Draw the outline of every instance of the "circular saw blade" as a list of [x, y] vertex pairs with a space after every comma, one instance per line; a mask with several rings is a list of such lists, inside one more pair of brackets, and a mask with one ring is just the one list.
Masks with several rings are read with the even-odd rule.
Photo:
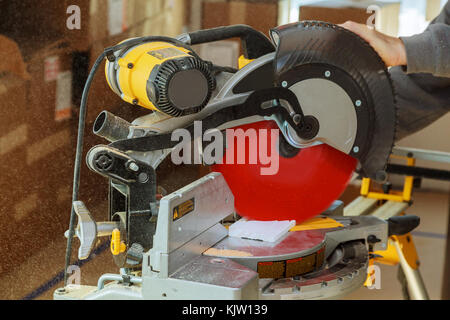
[[[358, 172], [363, 176], [382, 182], [386, 179], [386, 165], [394, 143], [396, 134], [397, 112], [393, 84], [385, 64], [375, 50], [364, 40], [356, 34], [336, 25], [319, 21], [302, 21], [297, 23], [281, 26], [270, 31], [272, 38], [277, 45], [277, 49], [275, 61], [275, 78], [278, 85], [285, 84], [294, 90], [306, 80], [317, 79], [326, 79], [336, 84], [343, 89], [348, 97], [352, 100], [357, 121], [354, 128], [357, 128], [353, 144], [347, 153], [359, 160]], [[336, 120], [331, 126], [344, 130], [349, 127], [345, 122], [338, 121], [336, 115], [341, 111], [327, 104], [322, 117], [318, 117], [319, 125], [331, 125], [326, 122], [331, 119]], [[331, 133], [324, 142], [334, 145], [337, 135]], [[300, 104], [304, 101], [308, 91], [300, 90], [298, 99]], [[315, 106], [320, 107], [321, 100], [317, 100]]]
[[[261, 129], [267, 129], [267, 145], [270, 146], [272, 141], [272, 129], [278, 129], [274, 121], [263, 121], [239, 127], [245, 132], [249, 129], [255, 130], [256, 134], [248, 136], [244, 146], [234, 143], [234, 164], [225, 161], [221, 164], [216, 164], [212, 169], [223, 174], [235, 197], [235, 207], [238, 214], [251, 220], [295, 220], [299, 223], [317, 215], [326, 210], [342, 193], [348, 184], [357, 165], [357, 160], [325, 144], [302, 149], [294, 156], [288, 158], [279, 155], [278, 148], [275, 155], [271, 157], [273, 163], [263, 164], [260, 155], [256, 164], [251, 164], [247, 161], [243, 164], [237, 164], [236, 158], [239, 151], [245, 150], [247, 157], [250, 150], [249, 146], [258, 145], [258, 152], [260, 152], [258, 143]], [[261, 169], [271, 167], [275, 170], [278, 162], [278, 169], [275, 174], [269, 174], [263, 175]], [[232, 150], [226, 149], [224, 159], [226, 161], [226, 153]]]

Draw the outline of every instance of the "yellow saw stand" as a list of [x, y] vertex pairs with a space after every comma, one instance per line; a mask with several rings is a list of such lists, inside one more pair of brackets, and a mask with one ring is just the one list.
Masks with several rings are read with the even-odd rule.
[[[399, 279], [402, 285], [405, 298], [413, 300], [428, 300], [429, 296], [424, 282], [419, 269], [420, 262], [411, 233], [400, 236], [392, 236], [389, 238], [387, 251], [373, 251], [369, 262], [369, 266], [373, 266], [375, 262], [393, 266], [399, 265]], [[368, 178], [363, 178], [360, 193], [362, 194], [344, 209], [344, 216], [371, 215], [386, 220], [397, 215], [404, 215], [406, 210], [412, 203], [412, 196], [415, 176], [409, 175], [404, 177], [403, 189], [400, 191], [390, 190], [390, 188], [384, 188], [383, 192], [373, 190], [372, 181]], [[398, 159], [405, 160], [408, 167], [416, 167], [416, 159], [428, 160], [439, 162], [450, 162], [450, 154], [436, 151], [430, 151], [407, 148], [394, 148], [391, 159]], [[373, 267], [369, 267], [370, 271], [365, 286], [370, 287], [374, 286], [376, 281], [376, 273]]]

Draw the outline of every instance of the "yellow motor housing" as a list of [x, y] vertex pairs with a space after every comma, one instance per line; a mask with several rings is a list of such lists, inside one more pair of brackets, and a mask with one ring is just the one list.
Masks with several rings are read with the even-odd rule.
[[107, 60], [105, 68], [106, 77], [110, 88], [126, 102], [162, 112], [171, 116], [177, 117], [199, 112], [206, 106], [216, 85], [215, 80], [211, 73], [211, 64], [202, 60], [187, 49], [168, 42], [155, 41], [129, 47], [115, 53], [115, 60], [111, 62]]

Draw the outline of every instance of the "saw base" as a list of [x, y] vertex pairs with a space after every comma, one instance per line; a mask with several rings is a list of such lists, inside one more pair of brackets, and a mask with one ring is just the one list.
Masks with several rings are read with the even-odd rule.
[[[233, 214], [234, 197], [221, 173], [212, 173], [161, 199], [153, 248], [143, 254], [142, 269], [132, 272], [128, 269], [121, 269], [121, 274], [106, 274], [99, 278], [97, 287], [71, 286], [55, 292], [54, 299], [200, 299], [204, 300], [263, 299], [300, 299], [337, 297], [361, 286], [366, 278], [369, 247], [367, 239], [372, 236], [380, 240], [371, 248], [383, 250], [387, 246], [387, 222], [375, 217], [355, 217], [331, 216], [321, 217], [295, 227], [286, 235], [275, 243], [228, 237], [228, 233], [222, 222]], [[174, 218], [173, 211], [187, 201], [195, 202], [195, 208], [181, 218]], [[335, 207], [333, 213], [338, 214], [341, 210]]]

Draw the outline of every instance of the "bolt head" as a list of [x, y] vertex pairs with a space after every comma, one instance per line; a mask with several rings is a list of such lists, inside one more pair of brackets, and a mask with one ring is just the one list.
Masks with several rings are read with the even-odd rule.
[[56, 291], [57, 294], [64, 294], [66, 291], [66, 289], [64, 288], [58, 288]]
[[354, 154], [355, 153], [358, 153], [359, 151], [360, 150], [358, 146], [355, 146], [353, 149]]
[[356, 106], [359, 107], [363, 104], [362, 103], [361, 100], [357, 100], [355, 103]]
[[282, 87], [286, 88], [288, 85], [287, 81], [283, 81], [282, 83]]
[[331, 72], [327, 70], [325, 73], [325, 77], [329, 78], [331, 76]]
[[101, 154], [99, 155], [98, 155], [94, 162], [95, 162], [96, 167], [101, 170], [109, 170], [112, 166], [113, 162], [113, 158], [107, 154]]
[[292, 118], [295, 124], [299, 124], [301, 121], [301, 115], [297, 114], [295, 114]]
[[149, 179], [149, 177], [147, 173], [143, 172], [141, 172], [138, 176], [138, 181], [141, 183], [146, 183]]

